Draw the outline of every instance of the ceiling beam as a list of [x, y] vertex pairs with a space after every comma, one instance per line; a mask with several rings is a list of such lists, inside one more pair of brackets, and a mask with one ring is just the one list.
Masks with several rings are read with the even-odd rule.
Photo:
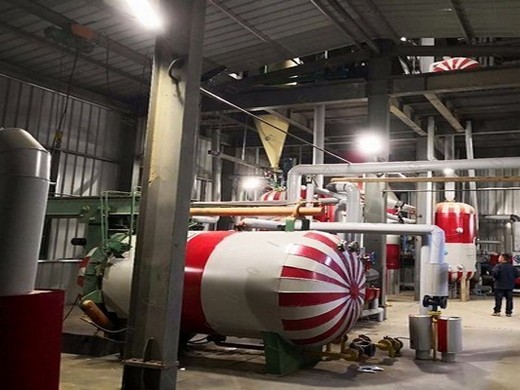
[[5, 23], [0, 23], [0, 31], [2, 30], [13, 34], [20, 38], [22, 38], [27, 41], [35, 43], [40, 47], [44, 46], [57, 51], [65, 53], [71, 57], [77, 56], [82, 62], [87, 63], [96, 67], [104, 72], [109, 71], [135, 83], [149, 86], [149, 82], [137, 76], [135, 76], [105, 63], [94, 59], [81, 53], [81, 52], [76, 53], [76, 50], [58, 44], [41, 37], [25, 31], [17, 27], [8, 24], [4, 22]]
[[473, 29], [468, 18], [465, 10], [460, 0], [451, 0], [452, 5], [455, 11], [457, 18], [462, 30], [464, 37], [468, 43], [471, 43], [474, 38], [474, 34]]
[[418, 57], [425, 56], [461, 56], [465, 57], [480, 56], [495, 56], [520, 55], [520, 46], [508, 46], [486, 45], [467, 45], [436, 45], [432, 46], [406, 45], [396, 46], [395, 50], [391, 53], [395, 56], [414, 56]]
[[70, 91], [70, 95], [78, 99], [92, 103], [124, 113], [129, 113], [133, 111], [132, 107], [120, 101], [108, 98], [81, 86], [74, 84], [69, 84], [28, 69], [24, 69], [17, 64], [13, 64], [0, 60], [0, 74], [10, 78], [14, 79], [57, 93], [65, 94], [59, 91]]
[[421, 127], [420, 123], [413, 119], [413, 111], [410, 106], [406, 106], [402, 107], [401, 103], [396, 99], [392, 98], [390, 102], [390, 112], [408, 126], [416, 133], [421, 136], [426, 136], [427, 132]]
[[334, 9], [347, 24], [355, 26], [359, 34], [367, 45], [374, 53], [378, 54], [381, 50], [379, 48], [365, 30], [366, 21], [357, 21], [362, 18], [353, 10], [349, 4], [350, 8], [346, 9], [336, 0], [327, 0], [328, 4]]
[[237, 93], [253, 86], [272, 83], [287, 83], [295, 80], [289, 80], [293, 77], [304, 75], [323, 69], [329, 69], [333, 70], [340, 66], [354, 62], [368, 60], [370, 57], [370, 49], [361, 50], [312, 62], [305, 63], [301, 65], [269, 72], [259, 75], [232, 81], [218, 86], [218, 90], [226, 92]]
[[355, 37], [353, 31], [346, 25], [342, 21], [338, 19], [336, 15], [328, 10], [322, 0], [311, 0], [311, 2], [324, 16], [330, 20], [335, 27], [339, 29], [345, 38], [346, 37], [349, 41], [349, 43], [353, 44], [359, 49], [363, 48], [360, 41]]
[[[11, 4], [25, 10], [27, 12], [64, 29], [68, 31], [72, 25], [79, 25], [80, 23], [44, 6], [36, 1], [32, 0], [6, 0]], [[118, 42], [113, 40], [106, 36], [91, 29], [95, 36], [93, 41], [100, 46], [134, 62], [142, 66], [150, 66], [151, 60], [144, 55]], [[88, 28], [88, 26], [84, 26], [83, 27]]]
[[[236, 104], [245, 109], [265, 109], [298, 106], [313, 106], [318, 103], [331, 104], [349, 100], [366, 99], [366, 87], [364, 81], [351, 81], [339, 83], [329, 83], [318, 85], [309, 85], [295, 86], [287, 88], [267, 88], [257, 91], [235, 94], [231, 93], [225, 94], [219, 93], [223, 98]], [[224, 111], [229, 110], [229, 106], [225, 104], [204, 96], [202, 103], [202, 107], [203, 111]]]
[[450, 125], [453, 129], [460, 133], [464, 132], [465, 130], [460, 121], [451, 108], [451, 106], [448, 102], [446, 103], [442, 102], [440, 98], [434, 93], [427, 93], [423, 95], [428, 99], [428, 100], [444, 118]]
[[488, 90], [520, 87], [520, 67], [505, 67], [501, 68], [487, 68], [478, 70], [458, 71], [427, 73], [419, 75], [413, 75], [401, 76], [390, 79], [390, 93], [393, 97], [422, 95], [426, 93], [449, 93], [482, 90]]

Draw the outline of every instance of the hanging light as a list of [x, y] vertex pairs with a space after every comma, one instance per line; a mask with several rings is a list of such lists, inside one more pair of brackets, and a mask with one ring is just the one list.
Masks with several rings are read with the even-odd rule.
[[136, 18], [147, 28], [153, 30], [157, 30], [161, 29], [163, 24], [158, 14], [154, 8], [150, 3], [149, 0], [126, 0], [133, 13]]
[[359, 147], [360, 152], [366, 155], [375, 156], [382, 152], [384, 148], [383, 141], [382, 137], [376, 134], [366, 133], [359, 136], [357, 140], [357, 143]]

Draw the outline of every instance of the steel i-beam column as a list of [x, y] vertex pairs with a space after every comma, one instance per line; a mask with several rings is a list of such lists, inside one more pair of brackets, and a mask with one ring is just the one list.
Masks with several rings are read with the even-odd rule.
[[[383, 140], [383, 149], [376, 158], [380, 161], [388, 161], [389, 153], [389, 130], [390, 120], [389, 91], [388, 78], [391, 74], [391, 57], [385, 55], [370, 59], [368, 73], [368, 126], [371, 133], [379, 135]], [[386, 222], [386, 196], [384, 183], [367, 183], [365, 187], [365, 222], [382, 223]], [[368, 252], [375, 252], [377, 257], [374, 268], [380, 273], [381, 300], [381, 304], [385, 305], [386, 297], [386, 236], [381, 235], [365, 234], [364, 239], [364, 244]], [[382, 53], [386, 49], [382, 47]]]
[[[314, 107], [313, 134], [313, 143], [323, 149], [324, 148], [325, 130], [325, 112], [326, 108], [325, 105], [319, 105]], [[324, 152], [316, 148], [313, 148], [313, 164], [324, 164]], [[317, 175], [316, 179], [317, 187], [323, 188], [323, 175]]]
[[[432, 182], [425, 182], [423, 183], [417, 183], [416, 189], [418, 190], [416, 200], [417, 223], [424, 224], [433, 224], [433, 207], [436, 197], [434, 190], [434, 186]], [[428, 117], [427, 128], [428, 135], [426, 139], [422, 138], [418, 139], [417, 144], [416, 156], [417, 160], [435, 160], [435, 151], [434, 147], [435, 133], [435, 117]], [[420, 296], [420, 279], [419, 277], [421, 269], [421, 253], [420, 248], [423, 237], [417, 237], [416, 242], [414, 280], [414, 296], [415, 300], [419, 301], [423, 298]], [[428, 172], [419, 174], [420, 177], [432, 177], [433, 173], [430, 171]]]
[[199, 95], [205, 10], [206, 4], [204, 0], [160, 1], [162, 16], [168, 24], [163, 32], [156, 40], [147, 129], [147, 141], [144, 168], [143, 193], [140, 205], [137, 248], [133, 275], [122, 389], [172, 390], [176, 388], [178, 344], [183, 287], [184, 263], [190, 200], [193, 177], [193, 157], [199, 111]]

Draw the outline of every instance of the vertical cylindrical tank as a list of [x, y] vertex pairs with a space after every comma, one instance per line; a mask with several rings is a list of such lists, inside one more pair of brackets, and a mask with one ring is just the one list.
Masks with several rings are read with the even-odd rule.
[[446, 362], [455, 362], [456, 353], [462, 352], [462, 323], [460, 317], [446, 316], [438, 317], [437, 324], [437, 341], [438, 343], [437, 350], [441, 352], [442, 360]]
[[[361, 316], [365, 295], [365, 275], [363, 266], [357, 255], [339, 250], [341, 242], [338, 237], [327, 233], [312, 231], [290, 232], [248, 232], [216, 231], [212, 232], [190, 232], [187, 244], [182, 316], [182, 330], [187, 333], [199, 333], [261, 338], [263, 332], [277, 333], [287, 341], [297, 345], [322, 345], [335, 339], [349, 330]], [[103, 294], [108, 307], [124, 318], [128, 310], [130, 283], [133, 264], [133, 253], [129, 252], [124, 258], [111, 258], [103, 280]]]
[[435, 220], [435, 224], [445, 231], [446, 247], [446, 260], [449, 265], [449, 282], [455, 282], [465, 276], [467, 280], [472, 278], [476, 271], [476, 216], [474, 208], [467, 204], [454, 202], [443, 202], [436, 205]]
[[432, 317], [428, 315], [409, 315], [410, 348], [416, 350], [416, 359], [421, 360], [425, 360], [430, 358], [432, 347]]
[[50, 154], [27, 132], [21, 129], [11, 128], [9, 129], [0, 129], [0, 296], [25, 294], [34, 289], [37, 267], [37, 263], [41, 239], [48, 192], [50, 171]]

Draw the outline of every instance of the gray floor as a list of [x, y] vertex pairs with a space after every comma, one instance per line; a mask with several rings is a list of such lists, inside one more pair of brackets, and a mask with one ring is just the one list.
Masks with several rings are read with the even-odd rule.
[[[357, 363], [342, 361], [321, 362], [315, 367], [282, 377], [263, 374], [263, 357], [259, 352], [217, 348], [211, 345], [191, 351], [179, 374], [177, 389], [185, 390], [198, 389], [244, 389], [251, 390], [316, 389], [367, 388], [376, 389], [489, 389], [518, 389], [520, 378], [520, 313], [510, 318], [491, 316], [493, 301], [492, 297], [464, 302], [450, 301], [449, 307], [443, 314], [462, 316], [463, 322], [464, 352], [458, 355], [456, 363], [450, 364], [437, 361], [414, 361], [414, 351], [409, 349], [406, 339], [402, 357], [390, 360], [382, 350], [367, 362], [381, 366], [385, 371], [373, 374], [356, 372]], [[61, 390], [84, 389], [120, 389], [122, 367], [115, 356], [92, 358], [62, 354]], [[418, 313], [418, 306], [403, 295], [389, 301], [388, 318], [384, 323], [360, 322], [351, 334], [355, 335], [364, 333], [376, 341], [386, 335], [397, 337], [408, 337], [408, 315]], [[520, 306], [520, 298], [516, 296], [517, 306]]]

